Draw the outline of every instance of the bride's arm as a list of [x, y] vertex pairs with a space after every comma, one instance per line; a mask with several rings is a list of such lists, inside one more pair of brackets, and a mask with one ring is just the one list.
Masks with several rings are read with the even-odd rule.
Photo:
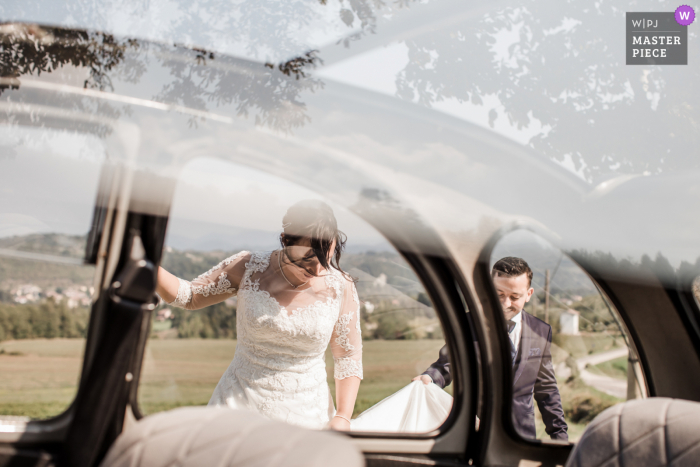
[[358, 376], [352, 376], [341, 379], [335, 379], [337, 409], [336, 416], [330, 421], [330, 428], [337, 430], [342, 430], [349, 431], [350, 427], [349, 421], [352, 417], [355, 403], [361, 380]]
[[220, 263], [205, 273], [191, 281], [180, 279], [161, 267], [158, 272], [156, 292], [168, 304], [191, 310], [203, 308], [223, 301], [237, 293], [242, 278], [245, 271], [245, 264], [249, 258], [249, 253], [244, 251], [230, 257]]
[[159, 267], [158, 270], [156, 292], [166, 303], [170, 303], [175, 300], [179, 286], [178, 278], [161, 267]]
[[363, 374], [362, 359], [362, 345], [360, 321], [360, 306], [359, 301], [354, 283], [347, 281], [343, 294], [343, 298], [338, 320], [335, 325], [330, 344], [334, 359], [334, 374], [336, 386], [336, 393], [337, 413], [330, 423], [330, 427], [334, 429], [349, 430], [356, 398]]

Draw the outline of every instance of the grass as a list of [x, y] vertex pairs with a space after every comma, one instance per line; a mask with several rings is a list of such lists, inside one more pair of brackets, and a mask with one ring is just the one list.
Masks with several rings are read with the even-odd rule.
[[[84, 346], [84, 339], [35, 339], [0, 342], [0, 415], [17, 415], [43, 419], [59, 414], [69, 406], [75, 396]], [[147, 346], [139, 390], [139, 405], [142, 412], [148, 414], [186, 405], [206, 405], [214, 388], [233, 358], [236, 341], [221, 339], [151, 339]], [[435, 340], [392, 341], [364, 341], [364, 379], [360, 387], [355, 408], [355, 416], [408, 384], [413, 377], [419, 374], [436, 359], [443, 342]], [[560, 381], [559, 386], [566, 413], [570, 439], [577, 440], [593, 416], [619, 400], [577, 382], [568, 383]], [[538, 438], [547, 438], [538, 410], [535, 409]], [[328, 353], [326, 357], [331, 392], [335, 393], [332, 375], [332, 356]], [[614, 360], [606, 365], [618, 371], [621, 362]], [[572, 423], [571, 416], [582, 418], [580, 423]]]
[[[236, 341], [230, 340], [180, 339], [154, 340], [148, 342], [139, 392], [139, 405], [143, 413], [152, 413], [184, 405], [203, 405], [207, 404], [214, 388], [233, 358]], [[408, 384], [413, 377], [421, 373], [436, 360], [443, 342], [436, 340], [392, 341], [364, 341], [363, 356], [364, 379], [360, 387], [355, 407], [356, 415]], [[333, 365], [331, 353], [326, 353], [326, 361], [329, 375], [328, 382], [334, 395]]]
[[[432, 363], [437, 359], [440, 348], [444, 345], [442, 341], [437, 340], [377, 341], [364, 341], [363, 354], [363, 362], [364, 378], [360, 387], [356, 401], [354, 414], [358, 415], [363, 411], [409, 384], [412, 378], [420, 374]], [[329, 384], [333, 396], [335, 389], [331, 371], [329, 371]], [[328, 352], [326, 358], [328, 369], [332, 368], [332, 357]], [[446, 390], [451, 393], [453, 387], [449, 386]]]
[[[569, 441], [578, 441], [586, 427], [598, 414], [611, 406], [625, 401], [585, 385], [579, 378], [567, 381], [557, 380], [568, 429]], [[536, 408], [536, 425], [537, 439], [549, 439], [539, 412]]]
[[588, 367], [589, 371], [612, 377], [614, 378], [626, 380], [627, 379], [628, 357], [624, 356], [616, 359], [601, 363], [597, 365]]
[[[75, 396], [84, 346], [84, 339], [35, 339], [0, 342], [0, 375], [0, 414], [28, 416], [32, 418], [46, 418], [59, 414], [67, 408]], [[149, 341], [146, 350], [139, 392], [139, 403], [142, 413], [148, 414], [186, 405], [206, 405], [212, 392], [234, 355], [236, 341], [220, 339], [154, 339]], [[357, 397], [355, 413], [359, 413], [408, 384], [413, 377], [419, 374], [435, 360], [443, 343], [438, 340], [394, 341], [377, 341], [364, 342], [364, 379]], [[332, 356], [327, 352], [326, 359], [331, 390], [334, 395], [334, 381], [332, 377]]]
[[26, 416], [33, 418], [42, 419], [60, 414], [69, 406], [75, 396], [85, 343], [84, 339], [32, 339], [0, 342], [0, 414]]
[[170, 320], [166, 320], [164, 321], [153, 321], [151, 331], [155, 333], [160, 332], [166, 331], [172, 328], [172, 321]]
[[552, 358], [555, 364], [563, 361], [570, 355], [577, 359], [589, 355], [604, 352], [613, 349], [620, 348], [625, 346], [624, 340], [620, 335], [616, 335], [609, 333], [582, 333], [578, 335], [555, 334], [551, 347]]

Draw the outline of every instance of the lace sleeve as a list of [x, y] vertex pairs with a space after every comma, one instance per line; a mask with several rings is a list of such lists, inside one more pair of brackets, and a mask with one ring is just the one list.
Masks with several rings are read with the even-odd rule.
[[178, 278], [179, 286], [175, 300], [168, 305], [170, 305], [191, 310], [203, 308], [223, 301], [235, 295], [245, 271], [245, 263], [250, 254], [245, 250], [226, 259], [192, 281], [188, 281]]
[[334, 360], [334, 378], [341, 379], [353, 376], [363, 379], [362, 352], [362, 343], [360, 323], [360, 303], [354, 282], [347, 281], [343, 291], [339, 317], [335, 325], [330, 344]]

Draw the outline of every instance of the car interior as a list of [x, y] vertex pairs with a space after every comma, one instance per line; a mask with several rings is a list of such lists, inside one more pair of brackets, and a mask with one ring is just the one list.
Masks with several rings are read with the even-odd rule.
[[[647, 130], [604, 170], [579, 154], [619, 154], [629, 136], [608, 133], [611, 124], [624, 118], [650, 126], [659, 116], [633, 106], [609, 109], [626, 98], [604, 97], [588, 133], [566, 126], [580, 117], [565, 104], [548, 109], [526, 89], [541, 86], [503, 79], [504, 69], [517, 67], [519, 41], [530, 41], [526, 28], [546, 30], [542, 44], [562, 45], [548, 36], [575, 34], [578, 22], [536, 19], [546, 4], [465, 6], [449, 1], [405, 6], [374, 6], [366, 11], [340, 1], [326, 30], [315, 24], [302, 45], [271, 36], [268, 51], [246, 48], [246, 38], [231, 39], [229, 53], [84, 27], [57, 26], [19, 20], [0, 23], [0, 388], [0, 466], [362, 466], [687, 466], [700, 464], [700, 253], [696, 240], [700, 171], [693, 163], [652, 167], [648, 153], [686, 149], [691, 137], [666, 138]], [[352, 418], [370, 417], [375, 406], [397, 402], [423, 373], [432, 375], [427, 385], [444, 402], [427, 425], [405, 416], [385, 430], [357, 423], [351, 431], [311, 430], [268, 419], [259, 413], [207, 407], [213, 391], [238, 348], [237, 296], [197, 311], [178, 308], [155, 294], [159, 265], [182, 279], [191, 280], [240, 251], [272, 251], [280, 248], [281, 219], [290, 205], [309, 198], [329, 204], [348, 240], [340, 263], [358, 289], [364, 372]], [[497, 268], [505, 258], [525, 259], [530, 275], [520, 325], [504, 315], [504, 291]], [[697, 109], [676, 94], [651, 95], [664, 79], [688, 91], [689, 77], [649, 67], [642, 75], [650, 101], [667, 99], [679, 127], [696, 118]], [[486, 71], [464, 73], [474, 87], [466, 98], [451, 90], [463, 64], [444, 69], [440, 60], [462, 54], [465, 31], [487, 31], [501, 23], [486, 45], [478, 32], [466, 56]], [[495, 99], [487, 88], [512, 86], [515, 91], [500, 95], [499, 105], [515, 108], [509, 117], [482, 112], [475, 123], [480, 98]], [[540, 111], [557, 115], [526, 139], [517, 119]], [[400, 73], [388, 72], [393, 54], [407, 57]], [[333, 355], [327, 350], [328, 385], [334, 396]], [[541, 72], [551, 88], [569, 78]], [[310, 12], [331, 17], [322, 1]], [[595, 73], [594, 59], [578, 68]], [[554, 51], [533, 48], [541, 59]], [[360, 71], [377, 67], [374, 79]], [[294, 22], [290, 12], [278, 26]]]

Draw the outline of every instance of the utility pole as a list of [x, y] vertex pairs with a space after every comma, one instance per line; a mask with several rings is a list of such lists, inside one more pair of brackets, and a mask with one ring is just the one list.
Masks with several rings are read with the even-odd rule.
[[550, 271], [548, 268], [545, 272], [545, 280], [544, 291], [545, 295], [544, 312], [544, 321], [549, 324], [549, 308], [550, 286]]
[[530, 303], [530, 312], [533, 316], [538, 317], [538, 306], [537, 308], [538, 300], [536, 294], [533, 294], [533, 295], [529, 303]]

